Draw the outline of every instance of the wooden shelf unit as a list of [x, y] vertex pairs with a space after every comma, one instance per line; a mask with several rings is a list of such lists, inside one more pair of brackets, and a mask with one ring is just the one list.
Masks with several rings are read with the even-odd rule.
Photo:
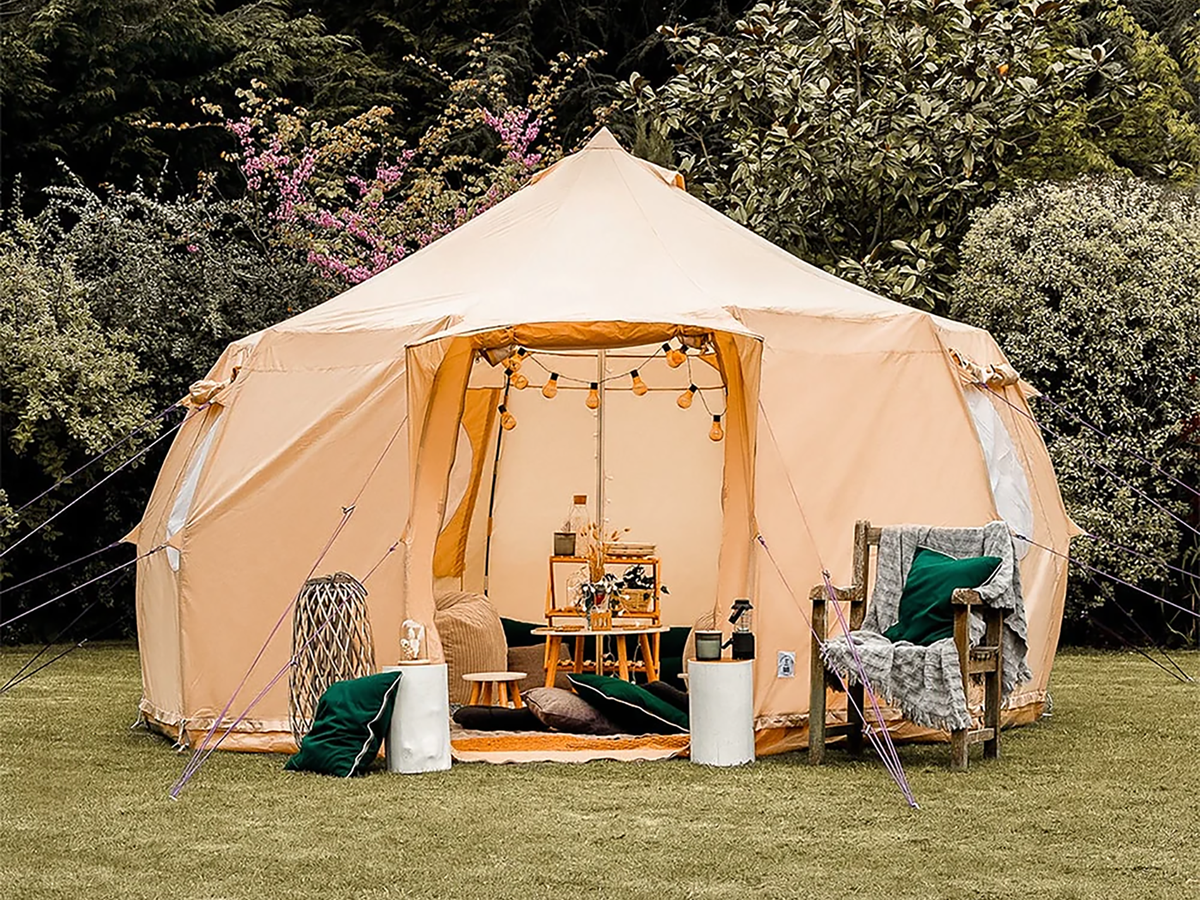
[[[660, 604], [661, 600], [662, 562], [657, 556], [606, 556], [604, 562], [606, 572], [619, 569], [622, 574], [629, 566], [642, 565], [652, 572], [652, 590], [650, 608], [643, 612], [626, 612], [613, 609], [613, 623], [632, 622], [650, 623], [657, 628], [661, 623]], [[569, 618], [584, 619], [586, 614], [571, 604], [568, 598], [558, 596], [556, 567], [571, 565], [585, 567], [590, 563], [584, 557], [550, 555], [549, 560], [549, 580], [546, 598], [546, 616], [548, 624], [553, 625], [554, 619]], [[568, 605], [558, 606], [560, 600]]]

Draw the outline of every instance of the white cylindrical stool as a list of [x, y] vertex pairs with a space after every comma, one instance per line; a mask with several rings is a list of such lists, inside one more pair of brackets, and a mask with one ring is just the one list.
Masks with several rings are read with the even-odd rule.
[[689, 677], [689, 709], [691, 736], [690, 759], [696, 763], [713, 766], [734, 766], [753, 762], [755, 758], [753, 719], [753, 660], [731, 660], [701, 661], [693, 659], [687, 662]]
[[416, 773], [445, 770], [451, 767], [449, 724], [448, 675], [447, 664], [406, 665], [384, 667], [385, 672], [398, 671], [402, 673], [394, 705], [385, 751], [387, 770], [393, 773]]

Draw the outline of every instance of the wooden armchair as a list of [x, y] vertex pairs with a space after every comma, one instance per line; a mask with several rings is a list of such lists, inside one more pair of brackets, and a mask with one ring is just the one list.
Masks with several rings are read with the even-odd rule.
[[[970, 675], [984, 675], [984, 712], [982, 728], [951, 730], [951, 768], [958, 770], [967, 769], [970, 744], [983, 742], [985, 758], [999, 757], [1002, 659], [1002, 625], [1005, 611], [984, 603], [976, 589], [958, 589], [952, 594], [954, 642], [957, 648], [964, 693], [969, 697]], [[827, 722], [826, 698], [828, 688], [842, 688], [839, 676], [827, 670], [821, 655], [821, 646], [830, 636], [829, 591], [822, 583], [811, 590], [813, 639], [811, 653], [811, 681], [809, 751], [810, 764], [818, 765], [824, 761], [827, 738], [845, 734], [848, 750], [860, 753], [863, 740], [864, 691], [861, 685], [850, 685], [846, 722]], [[860, 520], [855, 526], [853, 560], [853, 585], [833, 590], [838, 601], [849, 603], [847, 622], [852, 631], [861, 628], [866, 612], [871, 550], [878, 549], [882, 529]], [[983, 616], [986, 628], [982, 644], [972, 648], [970, 644], [970, 613], [974, 605]]]

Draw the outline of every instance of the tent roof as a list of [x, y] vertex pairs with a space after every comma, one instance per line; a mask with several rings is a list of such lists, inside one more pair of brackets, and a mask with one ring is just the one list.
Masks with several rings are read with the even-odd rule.
[[466, 333], [529, 323], [619, 321], [693, 326], [746, 333], [739, 311], [757, 309], [852, 319], [871, 319], [924, 314], [854, 286], [800, 260], [687, 194], [681, 176], [628, 154], [604, 128], [582, 150], [559, 161], [506, 200], [394, 266], [333, 299], [274, 327], [272, 331], [337, 332], [406, 328], [424, 323], [424, 335]]

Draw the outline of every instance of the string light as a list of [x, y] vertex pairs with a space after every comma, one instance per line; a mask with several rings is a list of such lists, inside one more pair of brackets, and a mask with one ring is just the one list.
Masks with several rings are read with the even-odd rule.
[[637, 396], [643, 396], [648, 392], [649, 388], [641, 377], [638, 370], [634, 369], [630, 373], [632, 380], [632, 392]]
[[688, 388], [678, 396], [676, 403], [680, 408], [685, 410], [691, 407], [695, 394], [700, 389], [694, 384], [690, 384]]
[[588, 396], [586, 401], [586, 405], [589, 409], [596, 410], [600, 405], [600, 400], [598, 392], [598, 382], [591, 382]]
[[677, 348], [672, 348], [668, 342], [663, 344], [662, 348], [665, 352], [667, 365], [672, 368], [677, 368], [685, 362], [687, 358], [685, 352]]
[[506, 368], [505, 373], [513, 387], [518, 390], [523, 390], [529, 385], [529, 378], [520, 372], [515, 372], [510, 368]]
[[713, 423], [710, 430], [709, 437], [712, 441], [717, 442], [721, 441], [724, 435], [724, 431], [721, 424], [721, 415], [713, 415]]
[[497, 408], [501, 415], [500, 422], [503, 429], [509, 431], [516, 427], [517, 421], [514, 415], [508, 411], [506, 405], [502, 404]]
[[520, 370], [523, 358], [527, 352], [524, 348], [518, 346], [516, 353], [512, 355], [504, 362], [507, 369], [511, 369], [512, 373]]
[[549, 379], [544, 385], [542, 389], [543, 396], [548, 399], [553, 399], [556, 395], [558, 391], [558, 373], [551, 372]]

